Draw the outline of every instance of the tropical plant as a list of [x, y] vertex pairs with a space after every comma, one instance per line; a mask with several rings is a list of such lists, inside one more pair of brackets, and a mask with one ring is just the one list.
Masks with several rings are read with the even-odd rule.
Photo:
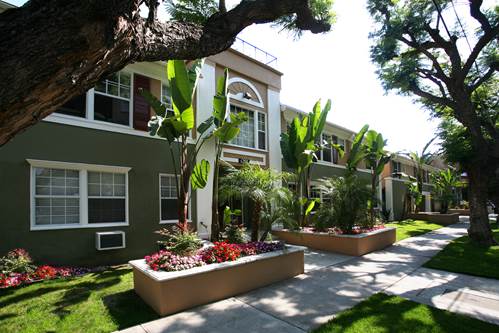
[[220, 231], [224, 230], [224, 223], [219, 218], [219, 202], [218, 198], [219, 192], [219, 179], [221, 155], [224, 144], [229, 142], [239, 134], [240, 130], [239, 126], [248, 119], [247, 115], [243, 112], [234, 113], [230, 111], [228, 100], [228, 91], [227, 89], [229, 73], [228, 69], [225, 69], [224, 74], [217, 82], [216, 94], [213, 100], [213, 111], [212, 116], [205, 122], [205, 126], [214, 126], [212, 133], [207, 137], [213, 136], [215, 141], [215, 149], [214, 172], [212, 191], [212, 212], [211, 235], [212, 242], [220, 239], [219, 235]]
[[241, 199], [248, 198], [253, 204], [251, 231], [251, 241], [257, 241], [261, 224], [261, 216], [264, 211], [270, 211], [272, 208], [271, 202], [273, 198], [280, 197], [285, 190], [280, 185], [284, 175], [273, 170], [269, 169], [262, 169], [259, 165], [245, 164], [239, 169], [235, 169], [229, 170], [227, 174], [221, 179], [220, 188], [220, 196], [221, 202], [228, 202], [230, 198]]
[[435, 137], [428, 141], [425, 145], [420, 153], [416, 151], [413, 151], [406, 154], [414, 163], [416, 168], [416, 180], [418, 189], [421, 194], [423, 190], [424, 174], [424, 166], [430, 164], [434, 157], [433, 153], [427, 151], [429, 147], [433, 142], [437, 138]]
[[233, 218], [233, 217], [241, 215], [241, 210], [237, 209], [231, 210], [229, 206], [226, 206], [224, 210], [223, 220], [225, 227], [225, 232], [224, 236], [225, 240], [229, 243], [236, 244], [241, 244], [246, 242], [246, 237], [245, 233], [246, 229], [242, 224], [238, 223], [238, 220]]
[[172, 230], [165, 228], [159, 230], [155, 232], [166, 239], [158, 242], [160, 248], [169, 252], [182, 256], [194, 254], [198, 249], [202, 247], [202, 242], [199, 237], [195, 231], [185, 230], [181, 230], [175, 225]]
[[423, 197], [422, 193], [419, 189], [417, 182], [406, 182], [406, 195], [404, 199], [405, 204], [404, 205], [404, 216], [408, 213], [413, 211], [413, 208], [416, 212], [417, 211], [417, 207], [421, 204]]
[[299, 224], [303, 226], [306, 222], [306, 218], [315, 205], [315, 200], [310, 200], [310, 184], [311, 178], [310, 169], [316, 156], [316, 152], [322, 148], [322, 134], [331, 105], [331, 100], [328, 100], [323, 110], [321, 109], [320, 99], [314, 106], [313, 111], [301, 119], [296, 116], [288, 126], [286, 133], [282, 133], [280, 144], [284, 160], [287, 167], [293, 170], [296, 175], [296, 200], [302, 204], [300, 219]]
[[441, 202], [441, 208], [440, 213], [447, 213], [449, 205], [452, 200], [456, 198], [456, 189], [463, 186], [463, 184], [458, 174], [453, 170], [449, 169], [444, 170], [440, 170], [436, 172], [432, 173], [431, 178], [432, 182], [435, 187], [436, 196]]
[[[488, 246], [498, 244], [493, 236], [488, 217], [487, 206], [488, 195], [487, 188], [491, 176], [499, 166], [499, 148], [498, 95], [499, 79], [498, 75], [499, 51], [498, 45], [499, 23], [499, 8], [494, 1], [469, 0], [464, 3], [456, 24], [456, 1], [448, 0], [404, 1], [382, 0], [367, 0], [368, 8], [376, 24], [373, 32], [370, 36], [374, 44], [371, 48], [371, 58], [378, 67], [378, 75], [385, 89], [395, 91], [402, 95], [413, 96], [437, 118], [450, 119], [462, 125], [467, 132], [468, 142], [473, 152], [465, 161], [458, 162], [465, 167], [469, 179], [471, 212], [468, 233], [473, 242]], [[473, 38], [468, 38], [467, 27], [473, 27]]]
[[371, 194], [365, 183], [358, 179], [357, 175], [351, 175], [347, 177], [334, 177], [320, 180], [319, 188], [328, 199], [321, 203], [317, 218], [323, 227], [336, 227], [345, 233], [352, 233], [353, 229], [357, 226], [363, 227], [368, 226], [368, 208], [367, 203]]
[[372, 227], [375, 223], [376, 216], [375, 211], [375, 206], [378, 202], [377, 195], [377, 188], [378, 180], [385, 166], [393, 157], [393, 155], [388, 153], [385, 149], [387, 141], [383, 139], [382, 134], [370, 129], [366, 134], [363, 144], [364, 158], [367, 164], [367, 167], [371, 169], [371, 195], [369, 207], [370, 209], [370, 222]]
[[181, 233], [188, 230], [187, 216], [190, 197], [189, 182], [193, 190], [206, 187], [210, 166], [208, 160], [202, 160], [196, 163], [197, 155], [207, 137], [203, 135], [210, 127], [203, 122], [197, 129], [199, 134], [193, 147], [189, 147], [188, 136], [193, 131], [195, 124], [193, 101], [193, 95], [201, 72], [202, 61], [195, 61], [188, 67], [184, 61], [178, 60], [169, 60], [167, 64], [167, 73], [171, 94], [173, 113], [167, 113], [167, 106], [146, 90], [142, 90], [141, 93], [154, 110], [155, 114], [148, 123], [150, 135], [162, 137], [167, 140], [171, 159], [173, 164], [176, 182], [178, 201], [178, 226]]
[[[359, 163], [364, 160], [365, 156], [365, 150], [363, 146], [363, 143], [365, 135], [369, 129], [369, 125], [365, 124], [362, 128], [356, 135], [352, 143], [352, 146], [350, 150], [348, 158], [346, 162], [346, 170], [347, 168], [346, 177], [354, 175], [357, 169]], [[342, 157], [345, 151], [340, 147], [335, 147], [339, 152]]]

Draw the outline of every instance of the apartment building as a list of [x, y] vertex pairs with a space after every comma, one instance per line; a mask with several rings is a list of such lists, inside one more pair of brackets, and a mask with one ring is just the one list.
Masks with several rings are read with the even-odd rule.
[[[0, 149], [0, 199], [3, 204], [0, 213], [0, 253], [19, 247], [26, 248], [38, 261], [56, 264], [86, 264], [90, 265], [120, 263], [143, 256], [157, 249], [155, 231], [163, 226], [175, 224], [177, 217], [174, 170], [166, 141], [158, 137], [151, 137], [147, 131], [147, 123], [153, 112], [139, 92], [139, 88], [147, 89], [166, 104], [170, 103], [169, 91], [164, 62], [152, 63], [135, 63], [101, 81], [92, 89], [69, 101], [54, 113], [17, 136]], [[206, 58], [196, 95], [196, 121], [198, 125], [211, 115], [217, 80], [226, 68], [230, 70], [229, 86], [231, 109], [248, 113], [249, 121], [242, 125], [241, 134], [223, 149], [223, 158], [235, 165], [250, 162], [281, 170], [280, 135], [280, 105], [281, 73], [267, 64], [234, 49]], [[211, 227], [211, 187], [193, 193], [188, 216], [201, 236], [207, 238]], [[199, 157], [213, 160], [214, 147], [207, 143]]]

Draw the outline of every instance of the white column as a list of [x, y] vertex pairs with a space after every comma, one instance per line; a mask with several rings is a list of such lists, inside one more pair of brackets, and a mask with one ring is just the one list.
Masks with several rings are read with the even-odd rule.
[[386, 209], [391, 211], [390, 212], [390, 220], [394, 220], [394, 214], [393, 195], [393, 181], [392, 179], [388, 177], [389, 178], [385, 178], [385, 189], [386, 205]]
[[268, 116], [268, 123], [267, 127], [268, 131], [268, 140], [269, 162], [269, 167], [277, 171], [282, 171], [282, 160], [280, 144], [281, 124], [280, 97], [280, 92], [269, 89], [267, 90]]
[[[210, 173], [208, 182], [205, 188], [196, 190], [196, 205], [197, 219], [196, 223], [198, 235], [202, 238], [209, 239], [211, 232], [212, 189], [214, 160], [215, 156], [215, 147], [213, 139], [204, 144], [197, 157], [199, 161], [205, 158], [210, 164]], [[198, 84], [196, 106], [196, 120], [197, 126], [212, 115], [213, 98], [216, 92], [216, 86], [215, 67], [213, 64], [205, 62], [202, 69], [202, 77]]]

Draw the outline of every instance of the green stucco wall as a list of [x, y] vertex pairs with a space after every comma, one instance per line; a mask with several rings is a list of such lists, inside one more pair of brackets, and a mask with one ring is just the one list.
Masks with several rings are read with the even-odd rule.
[[[2, 205], [0, 212], [0, 256], [10, 249], [19, 247], [26, 248], [39, 263], [81, 265], [119, 264], [141, 257], [158, 249], [155, 242], [159, 237], [153, 233], [159, 229], [159, 173], [174, 173], [166, 142], [162, 140], [45, 122], [41, 122], [16, 137], [0, 149], [0, 201]], [[104, 228], [88, 228], [42, 231], [30, 231], [30, 167], [26, 159], [33, 159], [130, 167], [128, 192], [129, 196], [129, 226]], [[126, 249], [97, 251], [95, 247], [95, 232], [122, 230], [126, 233]], [[196, 221], [195, 196], [193, 196], [192, 208], [193, 220]]]

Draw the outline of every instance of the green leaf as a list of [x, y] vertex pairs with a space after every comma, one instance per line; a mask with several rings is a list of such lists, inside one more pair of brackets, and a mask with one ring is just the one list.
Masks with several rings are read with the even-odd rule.
[[139, 88], [139, 93], [153, 109], [157, 115], [161, 117], [165, 117], [166, 113], [166, 105], [163, 104], [157, 97], [152, 94], [147, 90], [142, 88]]
[[191, 185], [193, 190], [200, 189], [204, 188], [206, 186], [208, 179], [210, 169], [210, 165], [208, 161], [204, 159], [203, 160], [199, 162], [194, 166], [193, 171], [191, 177]]
[[214, 135], [218, 137], [220, 141], [226, 143], [230, 141], [236, 137], [240, 132], [240, 128], [237, 127], [230, 123], [224, 123], [221, 127], [217, 128], [214, 132]]
[[305, 210], [305, 216], [308, 216], [315, 206], [316, 202], [315, 200], [311, 200], [310, 203], [309, 201]]
[[213, 125], [214, 121], [214, 116], [210, 117], [198, 126], [197, 131], [199, 133], [202, 135], [203, 134]]

